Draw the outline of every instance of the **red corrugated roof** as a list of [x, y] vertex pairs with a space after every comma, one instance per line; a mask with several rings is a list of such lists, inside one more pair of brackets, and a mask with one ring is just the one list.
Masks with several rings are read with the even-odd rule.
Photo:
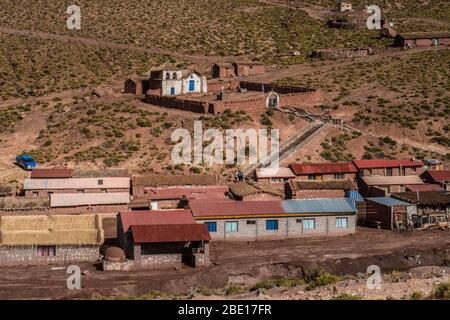
[[134, 211], [124, 211], [119, 214], [123, 228], [124, 232], [128, 231], [131, 225], [155, 225], [178, 224], [189, 224], [196, 223], [194, 219], [190, 210], [186, 210], [156, 210]]
[[50, 168], [46, 169], [33, 169], [31, 173], [31, 179], [36, 179], [57, 178], [69, 178], [73, 177], [73, 171], [72, 169], [68, 169], [60, 168], [62, 169], [54, 168]]
[[225, 199], [225, 193], [229, 191], [227, 186], [218, 186], [208, 187], [201, 186], [203, 187], [184, 187], [146, 188], [147, 194], [148, 197], [153, 200], [168, 199], [180, 199], [186, 197], [194, 199], [198, 198], [205, 199], [211, 198], [212, 199]]
[[343, 162], [341, 163], [315, 163], [307, 164], [309, 163], [297, 164], [290, 164], [290, 167], [296, 175], [312, 174], [343, 173], [356, 173], [357, 169], [352, 162]]
[[429, 173], [433, 180], [437, 182], [450, 181], [450, 170], [428, 170], [427, 172]]
[[441, 191], [443, 190], [439, 185], [435, 184], [416, 184], [412, 185], [405, 185], [405, 188], [409, 191], [415, 192], [420, 191], [418, 192], [431, 191]]
[[354, 160], [353, 162], [355, 166], [359, 169], [379, 168], [404, 167], [422, 167], [423, 163], [419, 161], [405, 160]]
[[153, 243], [176, 242], [199, 241], [209, 241], [211, 238], [206, 225], [194, 223], [195, 224], [182, 224], [160, 225], [132, 225], [131, 230], [134, 242], [137, 243]]
[[281, 201], [275, 200], [277, 201], [208, 201], [206, 202], [193, 200], [189, 202], [189, 206], [191, 209], [194, 217], [202, 216], [233, 215], [272, 214], [285, 213], [281, 205]]

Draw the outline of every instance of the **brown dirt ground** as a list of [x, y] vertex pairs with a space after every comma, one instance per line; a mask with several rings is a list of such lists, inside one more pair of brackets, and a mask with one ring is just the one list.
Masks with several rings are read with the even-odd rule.
[[67, 290], [65, 281], [69, 275], [63, 270], [51, 270], [51, 266], [9, 267], [0, 267], [0, 299], [89, 299], [110, 296], [116, 297], [137, 296], [156, 290], [177, 294], [186, 294], [189, 289], [202, 285], [211, 288], [219, 288], [235, 283], [250, 285], [258, 281], [280, 277], [300, 277], [306, 270], [319, 266], [332, 273], [342, 275], [364, 273], [368, 265], [375, 264], [380, 266], [382, 272], [397, 270], [403, 271], [420, 266], [442, 265], [448, 259], [450, 251], [449, 230], [401, 232], [360, 228], [355, 235], [340, 237], [295, 239], [279, 241], [239, 242], [215, 242], [210, 245], [212, 266], [206, 269], [197, 269], [186, 267], [180, 270], [125, 272], [105, 272], [97, 270], [93, 264], [79, 264], [83, 273], [81, 290]]

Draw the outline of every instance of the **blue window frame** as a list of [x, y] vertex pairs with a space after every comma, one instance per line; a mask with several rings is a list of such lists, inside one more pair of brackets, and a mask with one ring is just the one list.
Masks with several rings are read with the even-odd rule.
[[266, 220], [266, 230], [278, 230], [278, 220]]
[[189, 91], [194, 91], [195, 89], [195, 80], [189, 80]]
[[217, 232], [217, 223], [215, 222], [205, 222], [205, 224], [207, 227], [209, 232]]
[[315, 219], [303, 219], [303, 228], [306, 229], [315, 229]]
[[225, 232], [228, 233], [238, 232], [238, 222], [236, 221], [227, 221], [225, 224]]
[[340, 218], [336, 218], [336, 228], [348, 228], [348, 218], [346, 217], [338, 217]]

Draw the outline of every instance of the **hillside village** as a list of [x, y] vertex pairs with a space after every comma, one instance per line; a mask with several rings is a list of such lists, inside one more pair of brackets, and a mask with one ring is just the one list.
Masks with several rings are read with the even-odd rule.
[[[50, 22], [47, 34], [37, 30], [25, 35], [0, 18], [0, 35], [17, 44], [26, 37], [70, 45], [95, 46], [104, 50], [125, 50], [114, 53], [103, 68], [117, 73], [100, 72], [105, 79], [78, 79], [74, 72], [69, 77], [84, 84], [69, 83], [58, 89], [50, 88], [60, 81], [54, 76], [50, 86], [35, 83], [27, 94], [11, 54], [5, 55], [4, 65], [13, 66], [16, 81], [0, 80], [6, 91], [1, 91], [0, 112], [0, 143], [4, 152], [0, 157], [0, 270], [16, 278], [15, 269], [29, 270], [30, 278], [18, 283], [23, 286], [48, 272], [72, 264], [84, 267], [83, 278], [90, 282], [79, 297], [98, 298], [140, 296], [149, 298], [204, 297], [212, 295], [264, 299], [264, 293], [287, 298], [279, 289], [306, 286], [305, 292], [289, 292], [290, 299], [305, 298], [309, 289], [328, 298], [337, 296], [336, 290], [349, 297], [339, 285], [349, 275], [367, 272], [359, 267], [373, 260], [391, 273], [429, 266], [449, 267], [450, 192], [449, 83], [450, 25], [437, 18], [417, 18], [419, 27], [409, 27], [412, 19], [390, 13], [382, 21], [382, 28], [366, 35], [367, 7], [360, 2], [321, 1], [291, 2], [273, 0], [247, 6], [243, 12], [267, 16], [264, 10], [283, 10], [281, 41], [242, 38], [242, 48], [223, 49], [222, 44], [210, 45], [207, 40], [192, 41], [192, 52], [187, 52], [171, 37], [160, 42], [153, 33], [150, 37], [160, 46], [149, 50], [140, 37], [121, 42], [91, 26], [96, 42], [81, 32], [78, 39], [67, 39]], [[268, 163], [234, 165], [175, 164], [170, 160], [171, 133], [180, 127], [191, 132], [196, 121], [222, 132], [228, 129], [280, 129], [279, 168], [269, 168]], [[319, 24], [325, 38], [355, 38], [344, 46], [318, 41], [304, 48], [290, 38], [304, 34], [295, 28], [297, 14]], [[55, 293], [41, 293], [42, 283], [26, 294], [77, 298], [55, 286]], [[0, 279], [0, 297], [17, 294]], [[310, 283], [314, 276], [335, 279], [316, 287]], [[30, 168], [19, 161], [28, 158], [36, 161]], [[27, 22], [18, 19], [18, 26], [27, 29]], [[126, 50], [137, 51], [137, 56], [125, 55]], [[208, 48], [209, 55], [198, 48], [201, 44]], [[263, 53], [266, 45], [277, 50]], [[323, 294], [329, 284], [337, 286]], [[434, 288], [427, 282], [427, 295]], [[222, 42], [230, 44], [228, 33]], [[257, 52], [250, 52], [248, 40]], [[416, 292], [405, 291], [403, 298]], [[229, 10], [222, 0], [220, 8]], [[215, 39], [206, 32], [205, 39]]]

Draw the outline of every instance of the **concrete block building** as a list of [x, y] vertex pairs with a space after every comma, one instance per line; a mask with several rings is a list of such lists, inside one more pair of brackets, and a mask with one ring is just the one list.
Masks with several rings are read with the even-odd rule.
[[0, 216], [0, 265], [14, 265], [52, 263], [87, 262], [96, 262], [99, 258], [99, 246], [104, 242], [104, 236], [101, 218], [97, 215], [55, 215], [51, 216], [42, 215], [38, 216]]
[[315, 199], [313, 200], [252, 201], [228, 202], [217, 202], [211, 201], [207, 202], [191, 201], [189, 206], [196, 221], [207, 226], [213, 240], [270, 240], [305, 237], [346, 235], [356, 232], [356, 208], [349, 199]]
[[297, 180], [347, 180], [345, 179], [355, 180], [358, 170], [352, 162], [342, 162], [340, 163], [303, 163], [299, 164], [295, 163], [289, 165], [290, 168], [295, 175]]
[[358, 177], [366, 176], [370, 175], [389, 176], [404, 176], [420, 174], [419, 169], [422, 168], [423, 164], [421, 161], [407, 160], [354, 160], [353, 163], [357, 169], [358, 173]]

